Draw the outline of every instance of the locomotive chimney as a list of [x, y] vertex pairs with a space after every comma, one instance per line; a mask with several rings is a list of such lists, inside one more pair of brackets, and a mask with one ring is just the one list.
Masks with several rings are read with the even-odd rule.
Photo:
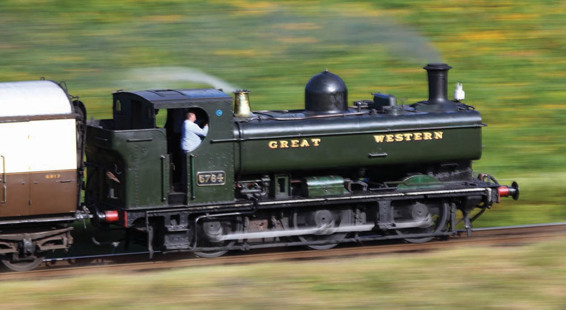
[[448, 70], [452, 68], [448, 65], [444, 63], [432, 63], [424, 67], [425, 70], [427, 70], [429, 91], [429, 98], [427, 103], [430, 105], [442, 105], [447, 103], [451, 103], [447, 98], [447, 80]]
[[251, 114], [251, 109], [249, 99], [249, 91], [247, 90], [238, 90], [234, 91], [235, 96], [234, 100], [234, 115], [237, 117], [249, 117]]

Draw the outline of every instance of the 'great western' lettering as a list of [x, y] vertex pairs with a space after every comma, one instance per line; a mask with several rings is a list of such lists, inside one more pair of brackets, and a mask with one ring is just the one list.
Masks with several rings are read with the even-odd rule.
[[378, 143], [407, 142], [410, 141], [416, 141], [439, 140], [443, 139], [443, 131], [435, 131], [433, 132], [418, 132], [402, 133], [392, 134], [378, 135], [374, 135], [375, 142]]
[[311, 138], [307, 139], [301, 139], [279, 140], [273, 140], [268, 142], [268, 147], [271, 149], [275, 149], [298, 148], [303, 148], [316, 147], [320, 146], [321, 140], [320, 138]]

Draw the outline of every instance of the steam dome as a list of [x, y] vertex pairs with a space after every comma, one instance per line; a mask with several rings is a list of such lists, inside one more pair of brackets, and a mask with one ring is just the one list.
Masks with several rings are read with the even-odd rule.
[[326, 70], [314, 76], [306, 83], [305, 92], [305, 108], [306, 112], [317, 113], [339, 113], [347, 111], [348, 107], [347, 94], [347, 88], [343, 80], [337, 75], [336, 75]]

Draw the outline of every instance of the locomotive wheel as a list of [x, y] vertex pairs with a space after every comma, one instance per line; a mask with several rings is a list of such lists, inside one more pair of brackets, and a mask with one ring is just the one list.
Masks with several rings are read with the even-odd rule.
[[32, 255], [24, 258], [20, 258], [15, 254], [10, 254], [3, 256], [0, 260], [8, 269], [19, 272], [28, 271], [32, 270], [39, 266], [43, 261], [44, 257]]
[[[229, 241], [217, 241], [215, 240], [225, 234], [231, 233], [242, 232], [242, 222], [240, 218], [230, 220], [206, 221], [201, 225], [199, 227], [197, 247], [229, 247], [235, 244], [235, 240]], [[229, 250], [215, 250], [209, 251], [203, 250], [205, 251], [195, 251], [194, 254], [199, 257], [206, 258], [212, 258], [221, 256], [227, 253]]]
[[[324, 209], [318, 210], [297, 210], [293, 213], [292, 220], [294, 229], [323, 228], [331, 231], [334, 228], [350, 224], [352, 217], [351, 210], [342, 210], [332, 211]], [[332, 233], [331, 234], [309, 235], [298, 236], [299, 240], [303, 242], [326, 241], [328, 244], [323, 244], [307, 245], [308, 248], [318, 250], [330, 249], [335, 247], [346, 237], [347, 233]]]
[[[439, 233], [445, 230], [448, 218], [448, 206], [446, 203], [438, 202], [430, 202], [427, 204], [419, 202], [412, 202], [414, 203], [400, 205], [394, 208], [395, 219], [396, 223], [430, 221], [429, 225], [425, 227], [406, 228], [394, 230], [398, 235], [421, 234], [432, 234]], [[424, 243], [430, 241], [436, 237], [434, 236], [427, 236], [425, 237], [419, 237], [405, 238], [404, 240], [410, 243]]]

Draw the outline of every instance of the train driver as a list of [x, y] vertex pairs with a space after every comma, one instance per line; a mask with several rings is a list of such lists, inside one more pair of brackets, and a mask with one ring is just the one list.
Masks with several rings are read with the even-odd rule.
[[197, 124], [195, 123], [196, 119], [196, 114], [192, 112], [186, 112], [186, 119], [183, 124], [182, 130], [181, 147], [184, 153], [190, 152], [197, 148], [200, 144], [203, 138], [207, 135], [208, 131], [208, 123], [202, 128]]

